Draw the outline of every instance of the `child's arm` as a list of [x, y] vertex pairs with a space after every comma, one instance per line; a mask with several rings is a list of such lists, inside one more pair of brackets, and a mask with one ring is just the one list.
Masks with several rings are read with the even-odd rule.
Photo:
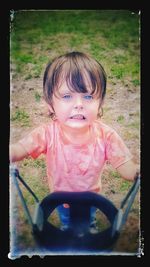
[[131, 160], [130, 160], [125, 163], [121, 165], [117, 168], [117, 170], [121, 176], [125, 179], [133, 181], [135, 179], [136, 175], [136, 173], [140, 173], [139, 172], [137, 165]]
[[28, 153], [27, 152], [20, 143], [16, 143], [12, 145], [10, 145], [10, 162], [14, 162], [19, 161], [23, 159], [28, 156]]

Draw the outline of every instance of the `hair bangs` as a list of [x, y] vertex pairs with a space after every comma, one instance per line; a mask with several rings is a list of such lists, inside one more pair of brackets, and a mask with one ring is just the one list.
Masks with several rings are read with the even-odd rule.
[[72, 91], [75, 91], [79, 93], [87, 93], [88, 91], [83, 75], [83, 73], [81, 71], [77, 70], [73, 70], [73, 72], [70, 68], [69, 72], [66, 77], [66, 80], [68, 88]]
[[74, 91], [80, 93], [89, 93], [98, 97], [100, 96], [101, 88], [100, 82], [94, 74], [84, 67], [84, 71], [82, 68], [82, 70], [76, 66], [72, 65], [66, 72], [65, 76], [63, 80], [65, 80], [70, 91]]
[[53, 95], [59, 98], [59, 88], [65, 81], [70, 91], [74, 92], [83, 93], [87, 93], [93, 95], [101, 100], [104, 98], [106, 91], [106, 80], [107, 82], [106, 74], [101, 64], [97, 61], [88, 56], [83, 53], [79, 52], [71, 52], [59, 57], [54, 59], [51, 63], [49, 63], [45, 71], [44, 75], [43, 86], [45, 99], [47, 103], [51, 104]]

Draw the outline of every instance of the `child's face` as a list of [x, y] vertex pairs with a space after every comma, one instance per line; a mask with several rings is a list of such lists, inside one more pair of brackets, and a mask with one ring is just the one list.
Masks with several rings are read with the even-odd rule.
[[58, 95], [53, 95], [53, 97], [52, 102], [56, 117], [61, 124], [72, 128], [83, 128], [87, 127], [92, 124], [92, 123], [97, 117], [98, 112], [100, 103], [100, 99], [95, 96], [90, 94], [91, 91], [89, 87], [89, 93], [79, 93], [75, 91], [70, 91], [65, 81], [59, 88], [58, 91]]

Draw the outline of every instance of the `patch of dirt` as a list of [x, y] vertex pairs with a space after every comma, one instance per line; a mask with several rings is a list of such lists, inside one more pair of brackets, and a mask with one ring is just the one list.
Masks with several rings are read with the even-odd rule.
[[[140, 101], [139, 88], [134, 86], [128, 81], [125, 82], [129, 85], [124, 85], [120, 82], [114, 80], [114, 83], [108, 83], [108, 93], [105, 100], [104, 107], [104, 115], [102, 119], [106, 123], [114, 128], [124, 139], [127, 145], [133, 154], [136, 163], [140, 165], [140, 152], [139, 129], [127, 126], [137, 121], [140, 125], [139, 119], [140, 107]], [[42, 96], [42, 80], [43, 72], [39, 78], [28, 80], [24, 80], [21, 78], [16, 78], [11, 81], [11, 101], [10, 105], [11, 115], [15, 113], [17, 110], [22, 109], [29, 115], [29, 124], [21, 127], [19, 122], [15, 121], [10, 121], [10, 129], [11, 135], [10, 142], [13, 143], [17, 141], [34, 128], [41, 124], [50, 120], [48, 107], [45, 102]], [[122, 231], [119, 239], [115, 247], [115, 251], [120, 252], [138, 253], [139, 245], [139, 233], [140, 229], [139, 224], [139, 195], [135, 199], [134, 207], [129, 214], [127, 222]], [[108, 198], [112, 200], [116, 205], [118, 207], [126, 192], [120, 192], [118, 191], [120, 183], [114, 184], [113, 180], [109, 175], [109, 171], [105, 170], [106, 177], [103, 181], [103, 194]], [[16, 226], [17, 232], [27, 234], [24, 230], [24, 221], [23, 223], [18, 219]], [[16, 244], [20, 247], [20, 250], [28, 247], [21, 242]], [[36, 101], [36, 92], [41, 96], [40, 101]], [[120, 115], [124, 118], [122, 122], [117, 121]], [[32, 166], [27, 168], [33, 169]], [[17, 164], [20, 166], [21, 162]]]

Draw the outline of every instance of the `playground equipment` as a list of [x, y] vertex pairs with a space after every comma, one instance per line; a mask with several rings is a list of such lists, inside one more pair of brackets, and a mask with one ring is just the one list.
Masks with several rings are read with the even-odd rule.
[[[35, 194], [20, 175], [18, 169], [14, 166], [10, 166], [10, 175], [16, 187], [28, 220], [31, 226], [33, 235], [39, 247], [44, 248], [47, 250], [55, 253], [60, 252], [71, 252], [75, 253], [82, 252], [87, 252], [94, 253], [92, 252], [112, 251], [114, 245], [119, 237], [122, 228], [126, 221], [132, 205], [140, 185], [140, 176], [138, 175], [127, 194], [121, 203], [118, 210], [110, 200], [103, 196], [92, 192], [54, 192], [45, 197], [41, 202]], [[64, 231], [50, 223], [48, 219], [57, 206], [61, 205], [64, 203], [69, 204], [70, 210], [70, 224], [68, 229]], [[105, 215], [111, 225], [102, 231], [97, 233], [92, 233], [89, 231], [90, 227], [90, 208], [94, 206]], [[35, 207], [34, 214], [31, 216], [19, 184], [19, 180], [21, 182], [33, 197], [35, 201]]]

